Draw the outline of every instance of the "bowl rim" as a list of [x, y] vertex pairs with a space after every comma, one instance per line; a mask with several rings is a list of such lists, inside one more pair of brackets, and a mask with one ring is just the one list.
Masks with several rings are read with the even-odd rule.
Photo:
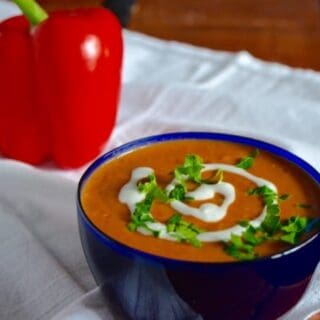
[[208, 267], [216, 266], [223, 267], [236, 265], [241, 266], [274, 261], [294, 254], [310, 243], [320, 238], [320, 230], [315, 234], [298, 245], [276, 254], [269, 256], [259, 257], [253, 260], [239, 261], [213, 262], [193, 261], [169, 258], [157, 255], [133, 248], [110, 237], [97, 227], [88, 217], [81, 203], [81, 192], [84, 185], [87, 180], [100, 166], [113, 159], [140, 148], [153, 144], [170, 141], [189, 140], [207, 140], [229, 142], [257, 148], [266, 151], [291, 163], [297, 166], [303, 171], [320, 186], [320, 174], [316, 169], [303, 159], [291, 152], [279, 146], [264, 141], [249, 137], [224, 133], [197, 131], [187, 131], [183, 132], [173, 132], [148, 136], [136, 139], [119, 146], [105, 153], [93, 161], [81, 176], [78, 184], [76, 197], [78, 214], [78, 218], [83, 220], [96, 237], [109, 247], [126, 256], [133, 256], [143, 258], [153, 262], [169, 265], [195, 266]]

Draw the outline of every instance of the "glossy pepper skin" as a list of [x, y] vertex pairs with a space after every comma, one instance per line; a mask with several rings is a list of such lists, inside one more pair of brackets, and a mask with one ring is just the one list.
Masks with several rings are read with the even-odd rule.
[[52, 12], [49, 18], [31, 29], [25, 18], [21, 16], [9, 19], [0, 24], [0, 151], [6, 156], [34, 164], [39, 164], [48, 159], [53, 159], [58, 166], [67, 168], [78, 167], [85, 164], [99, 154], [114, 126], [117, 110], [121, 78], [122, 52], [122, 43], [121, 28], [118, 21], [110, 11], [102, 8]]

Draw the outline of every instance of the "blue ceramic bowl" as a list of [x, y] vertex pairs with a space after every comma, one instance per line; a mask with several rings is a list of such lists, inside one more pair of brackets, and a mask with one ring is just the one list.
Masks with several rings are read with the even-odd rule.
[[87, 216], [82, 206], [80, 198], [82, 188], [95, 170], [105, 163], [116, 157], [141, 147], [166, 141], [189, 139], [206, 139], [233, 142], [265, 150], [294, 164], [307, 173], [320, 186], [320, 174], [306, 162], [293, 154], [274, 145], [253, 139], [234, 135], [200, 132], [186, 132], [166, 134], [144, 138], [123, 145], [103, 155], [90, 166], [81, 178], [78, 189], [77, 204], [79, 227], [82, 244], [89, 266], [98, 285], [102, 287], [103, 291], [129, 319], [164, 320], [209, 319], [235, 319], [239, 320], [258, 319], [270, 320], [275, 319], [293, 306], [302, 295], [320, 258], [320, 234], [318, 233], [302, 244], [280, 254], [247, 262], [210, 263], [188, 262], [165, 258], [146, 253], [126, 246], [110, 238], [96, 227]]

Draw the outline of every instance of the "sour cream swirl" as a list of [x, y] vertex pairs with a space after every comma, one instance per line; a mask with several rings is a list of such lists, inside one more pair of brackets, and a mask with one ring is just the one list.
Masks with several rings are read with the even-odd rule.
[[[183, 215], [192, 216], [206, 222], [217, 222], [222, 220], [226, 216], [229, 207], [235, 200], [235, 187], [230, 183], [221, 181], [215, 184], [202, 184], [194, 190], [186, 193], [186, 196], [192, 197], [195, 200], [208, 200], [214, 197], [216, 193], [222, 194], [224, 198], [223, 202], [220, 206], [209, 202], [204, 203], [197, 208], [190, 206], [183, 202], [178, 200], [174, 200], [169, 203], [172, 208]], [[127, 205], [132, 215], [137, 203], [145, 200], [145, 194], [139, 191], [137, 186], [138, 182], [154, 173], [154, 169], [147, 167], [138, 167], [132, 171], [131, 178], [121, 189], [119, 195], [119, 201]], [[253, 182], [259, 187], [266, 186], [277, 194], [277, 188], [273, 183], [265, 179], [256, 176], [241, 168], [231, 165], [219, 163], [213, 163], [209, 164], [205, 164], [201, 172], [220, 170], [241, 176]], [[238, 224], [233, 227], [217, 231], [202, 232], [197, 237], [200, 242], [211, 242], [226, 241], [231, 238], [231, 234], [239, 235], [243, 232], [244, 228]], [[178, 240], [171, 236], [167, 231], [166, 225], [160, 222], [146, 222], [149, 229], [158, 232], [160, 238], [176, 241]], [[267, 208], [265, 206], [258, 217], [249, 221], [253, 226], [257, 227], [261, 224], [265, 217]], [[174, 178], [166, 188], [168, 194], [173, 188], [177, 182]], [[143, 228], [138, 228], [137, 231], [146, 235], [151, 235], [151, 232]]]

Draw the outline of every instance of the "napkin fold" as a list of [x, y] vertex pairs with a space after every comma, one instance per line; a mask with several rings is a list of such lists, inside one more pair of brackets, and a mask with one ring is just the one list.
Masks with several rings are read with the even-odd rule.
[[73, 301], [95, 287], [94, 282], [89, 271], [83, 255], [78, 234], [75, 207], [75, 199], [76, 183], [70, 180], [41, 171], [29, 166], [11, 161], [0, 160], [0, 167], [0, 307], [0, 319], [50, 319], [53, 315]]
[[[129, 31], [124, 31], [125, 53], [122, 94], [117, 123], [110, 140], [105, 146], [104, 151], [139, 137], [163, 132], [196, 130], [232, 133], [258, 138], [277, 144], [299, 155], [320, 171], [320, 74], [314, 71], [293, 69], [279, 64], [262, 62], [244, 51], [234, 54], [199, 48], [175, 42], [163, 41]], [[36, 168], [14, 161], [1, 159], [0, 167], [0, 319], [8, 320], [61, 319], [123, 319], [120, 310], [114, 310], [97, 289], [86, 263], [81, 249], [76, 220], [75, 197], [77, 181], [85, 168], [63, 171], [48, 165]], [[301, 320], [320, 306], [320, 267], [318, 267], [308, 290], [297, 306], [281, 319], [286, 320]], [[0, 18], [18, 11], [6, 1], [0, 1]]]

